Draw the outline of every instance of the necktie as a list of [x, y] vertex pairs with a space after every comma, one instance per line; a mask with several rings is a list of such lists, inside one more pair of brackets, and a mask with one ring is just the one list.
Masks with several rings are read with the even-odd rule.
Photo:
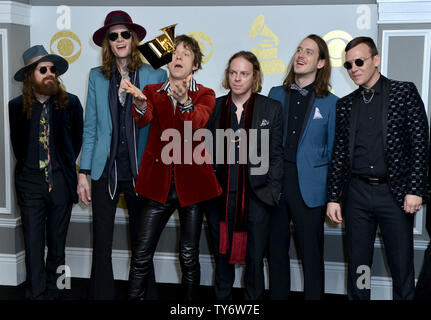
[[299, 91], [299, 92], [302, 96], [306, 96], [308, 94], [308, 90], [300, 87], [295, 83], [294, 82], [291, 86], [292, 91], [293, 90], [295, 90]]
[[39, 132], [39, 167], [44, 170], [45, 176], [45, 181], [48, 183], [49, 191], [50, 193], [52, 189], [52, 176], [49, 149], [50, 126], [49, 125], [49, 112], [46, 103], [42, 106], [42, 110], [40, 119]]

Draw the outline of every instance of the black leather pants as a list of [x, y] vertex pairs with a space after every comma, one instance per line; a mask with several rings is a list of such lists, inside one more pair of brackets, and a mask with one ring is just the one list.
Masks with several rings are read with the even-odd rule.
[[173, 179], [171, 185], [168, 198], [165, 204], [150, 200], [147, 201], [146, 204], [137, 218], [137, 223], [136, 230], [137, 234], [131, 262], [129, 277], [129, 299], [145, 299], [148, 278], [153, 268], [153, 258], [159, 239], [164, 228], [173, 212], [178, 209], [180, 224], [180, 253], [179, 255], [182, 274], [182, 283], [184, 291], [183, 299], [188, 300], [192, 300], [197, 298], [197, 292], [200, 282], [199, 245], [204, 211], [201, 203], [195, 204], [185, 207], [180, 207]]

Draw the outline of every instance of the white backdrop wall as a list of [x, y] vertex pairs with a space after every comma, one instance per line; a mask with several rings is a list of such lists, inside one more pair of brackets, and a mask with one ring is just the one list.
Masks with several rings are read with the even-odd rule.
[[377, 40], [377, 5], [335, 5], [315, 6], [303, 5], [299, 6], [182, 7], [69, 7], [65, 9], [56, 6], [44, 7], [32, 6], [31, 23], [31, 44], [43, 44], [49, 51], [74, 59], [68, 72], [62, 77], [68, 91], [78, 95], [85, 104], [87, 79], [90, 68], [101, 64], [101, 50], [92, 42], [92, 34], [102, 25], [108, 11], [121, 9], [127, 11], [135, 22], [144, 26], [147, 30], [147, 35], [144, 41], [149, 41], [161, 33], [160, 28], [177, 23], [176, 34], [190, 34], [199, 40], [207, 59], [202, 70], [197, 73], [196, 78], [199, 82], [214, 89], [219, 96], [225, 93], [220, 84], [226, 64], [231, 55], [240, 50], [248, 50], [256, 53], [264, 69], [265, 75], [262, 93], [266, 95], [272, 86], [281, 84], [290, 58], [299, 42], [308, 34], [315, 33], [325, 38], [330, 48], [333, 66], [332, 84], [335, 94], [342, 96], [355, 89], [342, 66], [341, 55], [345, 45], [353, 36], [365, 35]]
[[[101, 49], [92, 42], [92, 34], [103, 25], [106, 15], [113, 10], [123, 10], [129, 13], [134, 21], [144, 26], [148, 32], [143, 42], [153, 39], [162, 33], [160, 29], [177, 22], [175, 34], [190, 34], [198, 40], [205, 55], [203, 69], [198, 71], [195, 77], [197, 81], [215, 90], [217, 97], [226, 93], [220, 84], [229, 58], [236, 52], [242, 50], [253, 51], [258, 56], [264, 72], [264, 78], [262, 94], [267, 95], [272, 86], [280, 85], [284, 79], [289, 61], [300, 41], [309, 34], [314, 33], [324, 37], [329, 46], [332, 66], [332, 80], [333, 92], [340, 97], [352, 91], [355, 87], [343, 67], [343, 50], [349, 40], [360, 35], [365, 35], [377, 40], [377, 5], [303, 5], [299, 6], [255, 6], [203, 7], [137, 7], [39, 6], [33, 6], [31, 10], [31, 30], [30, 37], [31, 45], [43, 44], [48, 51], [61, 55], [70, 62], [69, 70], [61, 77], [68, 91], [78, 96], [85, 107], [89, 69], [101, 64]], [[74, 206], [72, 220], [88, 217], [89, 209], [80, 205]], [[123, 217], [127, 214], [120, 200], [118, 212]]]

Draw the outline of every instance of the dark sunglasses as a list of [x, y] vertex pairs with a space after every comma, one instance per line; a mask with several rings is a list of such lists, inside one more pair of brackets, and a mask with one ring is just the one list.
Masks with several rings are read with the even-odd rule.
[[[353, 63], [358, 67], [362, 67], [367, 59], [371, 58], [373, 56], [371, 56], [365, 59], [361, 59], [359, 58], [354, 60]], [[343, 66], [344, 66], [345, 69], [350, 70], [353, 66], [352, 62], [346, 61]]]
[[121, 34], [121, 37], [126, 40], [130, 38], [131, 36], [131, 32], [129, 31], [123, 31], [119, 33], [115, 32], [109, 33], [108, 38], [112, 42], [117, 40], [120, 34]]
[[[49, 67], [43, 66], [39, 69], [39, 71], [41, 74], [45, 74], [47, 72], [48, 68]], [[56, 74], [57, 68], [54, 64], [53, 66], [50, 66], [49, 69], [52, 74]]]

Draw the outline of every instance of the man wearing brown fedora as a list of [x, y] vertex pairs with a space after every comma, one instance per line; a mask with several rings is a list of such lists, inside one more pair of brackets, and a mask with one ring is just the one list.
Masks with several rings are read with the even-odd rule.
[[[166, 71], [153, 69], [150, 65], [143, 63], [137, 45], [146, 35], [145, 28], [133, 22], [130, 16], [125, 11], [112, 11], [105, 18], [104, 25], [93, 34], [93, 42], [102, 48], [102, 66], [90, 70], [85, 116], [82, 153], [80, 163], [79, 183], [77, 192], [82, 202], [86, 205], [92, 204], [93, 228], [93, 252], [89, 299], [115, 299], [113, 271], [111, 256], [116, 208], [120, 194], [124, 193], [128, 211], [131, 240], [133, 244], [135, 224], [134, 218], [141, 201], [134, 190], [140, 160], [146, 144], [149, 126], [140, 129], [136, 126], [132, 116], [132, 97], [121, 88], [126, 79], [141, 89], [148, 84], [166, 81]], [[151, 280], [153, 294], [155, 289], [154, 270], [153, 269]], [[91, 189], [86, 176], [91, 175]]]
[[[66, 237], [71, 214], [72, 204], [78, 202], [78, 197], [75, 191], [77, 186], [76, 161], [82, 144], [83, 112], [79, 98], [63, 90], [57, 77], [67, 72], [68, 62], [60, 56], [50, 54], [39, 44], [26, 50], [23, 55], [25, 66], [16, 72], [14, 79], [23, 83], [22, 94], [9, 102], [9, 117], [11, 142], [16, 159], [15, 176], [15, 184], [18, 203], [20, 207], [24, 235], [26, 274], [26, 299], [56, 299], [60, 297], [60, 292], [57, 286], [57, 277], [62, 276], [59, 267], [65, 264], [65, 249]], [[45, 232], [48, 251], [45, 263]]]

